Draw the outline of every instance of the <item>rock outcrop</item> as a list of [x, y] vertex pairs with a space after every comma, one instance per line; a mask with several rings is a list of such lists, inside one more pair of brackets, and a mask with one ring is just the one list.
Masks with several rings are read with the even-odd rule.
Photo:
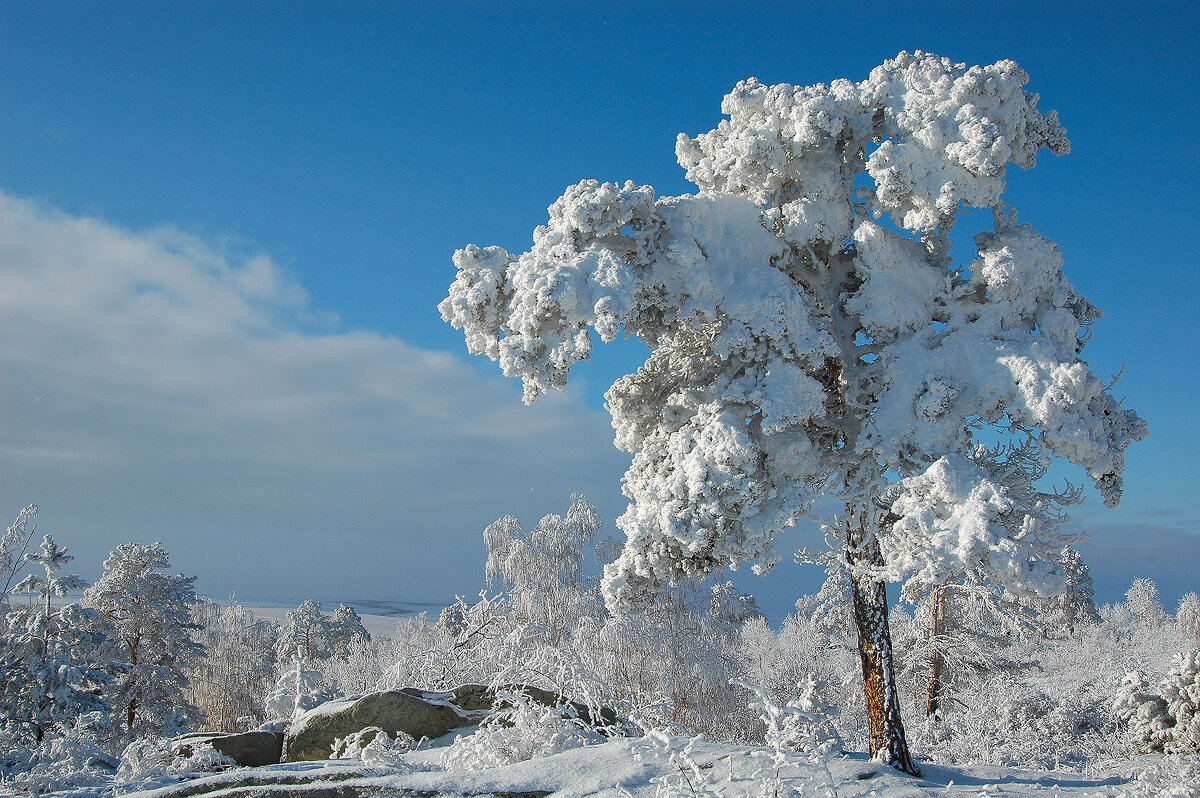
[[331, 701], [321, 705], [295, 719], [287, 733], [284, 745], [283, 762], [329, 759], [334, 741], [375, 725], [391, 735], [401, 730], [416, 739], [440, 737], [458, 728], [477, 724], [482, 718], [475, 717], [475, 713], [458, 708], [450, 703], [451, 693], [424, 693], [414, 690], [374, 692], [357, 699]]
[[189, 745], [209, 744], [218, 752], [232, 759], [237, 765], [245, 767], [257, 767], [281, 762], [284, 739], [284, 733], [258, 730], [241, 733], [200, 733], [186, 735], [178, 740], [181, 755], [190, 756], [192, 752]]
[[[433, 692], [407, 688], [402, 690], [372, 693], [359, 698], [327, 702], [302, 715], [291, 724], [284, 743], [283, 762], [328, 759], [335, 740], [375, 725], [391, 735], [401, 731], [416, 739], [435, 739], [458, 729], [477, 725], [492, 712], [497, 702], [496, 690], [480, 685], [463, 685], [447, 692]], [[508, 688], [524, 692], [534, 700], [551, 706], [561, 703], [554, 692], [526, 686]], [[585, 706], [572, 704], [574, 712], [588, 723], [611, 724], [616, 720], [611, 712], [602, 712], [600, 719], [593, 719]]]

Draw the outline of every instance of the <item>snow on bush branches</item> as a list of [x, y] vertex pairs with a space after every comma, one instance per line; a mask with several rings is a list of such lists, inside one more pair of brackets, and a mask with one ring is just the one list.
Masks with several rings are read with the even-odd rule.
[[1152, 691], [1144, 674], [1140, 671], [1130, 672], [1124, 679], [1114, 705], [1114, 716], [1127, 727], [1129, 736], [1142, 752], [1193, 753], [1200, 751], [1200, 649], [1176, 655], [1169, 671], [1159, 684], [1157, 693]]

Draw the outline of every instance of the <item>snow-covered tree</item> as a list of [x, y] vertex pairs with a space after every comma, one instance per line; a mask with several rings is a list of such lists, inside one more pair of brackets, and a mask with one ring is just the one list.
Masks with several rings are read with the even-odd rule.
[[85, 592], [84, 603], [103, 619], [109, 636], [104, 653], [116, 675], [106, 697], [116, 711], [126, 742], [139, 737], [182, 732], [199, 713], [185, 698], [186, 672], [191, 663], [205, 654], [203, 646], [189, 636], [196, 626], [191, 619], [191, 608], [198, 600], [193, 589], [196, 578], [163, 572], [170, 567], [169, 555], [159, 541], [148, 546], [132, 543], [120, 544], [105, 560], [103, 576]]
[[233, 600], [223, 606], [204, 600], [193, 608], [193, 621], [199, 626], [193, 636], [206, 648], [206, 656], [195, 662], [188, 672], [187, 699], [201, 709], [206, 729], [230, 732], [247, 730], [269, 720], [264, 707], [265, 696], [275, 683], [276, 675], [273, 654], [278, 634], [274, 623], [256, 618], [250, 610]]
[[37, 506], [31, 504], [21, 510], [13, 524], [9, 526], [0, 542], [0, 634], [4, 633], [6, 628], [4, 619], [9, 611], [9, 596], [16, 578], [28, 561], [24, 558], [36, 530], [36, 525], [33, 521], [37, 513]]
[[9, 613], [7, 642], [0, 650], [0, 677], [3, 715], [17, 734], [40, 742], [56, 724], [67, 724], [85, 713], [107, 713], [108, 707], [98, 694], [105, 677], [94, 665], [97, 646], [101, 643], [96, 614], [75, 602], [56, 607], [53, 600], [86, 586], [87, 582], [76, 575], [59, 575], [58, 571], [73, 558], [66, 547], [59, 547], [50, 535], [44, 535], [39, 553], [25, 553], [25, 561], [42, 567], [43, 574], [30, 573], [13, 588], [15, 594], [29, 594], [35, 599], [25, 606], [19, 605]]
[[1196, 648], [1200, 648], [1200, 598], [1194, 590], [1182, 596], [1176, 615], [1176, 623], [1179, 633], [1187, 645]]
[[484, 529], [484, 538], [488, 551], [486, 574], [489, 584], [505, 589], [508, 593], [511, 606], [520, 621], [545, 626], [546, 639], [554, 646], [568, 638], [580, 618], [597, 612], [599, 601], [594, 586], [589, 586], [583, 575], [584, 553], [602, 524], [593, 505], [582, 496], [575, 495], [565, 517], [554, 514], [545, 515], [534, 528], [526, 534], [515, 517], [506, 515]]
[[265, 712], [271, 718], [289, 720], [342, 694], [336, 685], [329, 684], [324, 674], [317, 670], [308, 667], [303, 648], [298, 646], [296, 654], [287, 668], [282, 669], [273, 689], [265, 697]]
[[287, 665], [298, 652], [302, 659], [307, 660], [326, 658], [331, 654], [332, 637], [332, 627], [329, 617], [323, 613], [320, 602], [310, 599], [304, 601], [297, 609], [288, 612], [276, 645], [277, 656], [281, 665]]
[[1089, 569], [1077, 550], [1066, 545], [1059, 553], [1059, 560], [1065, 576], [1065, 586], [1062, 592], [1041, 603], [1039, 620], [1047, 631], [1056, 629], [1069, 635], [1074, 634], [1078, 625], [1099, 623], [1101, 619], [1095, 600], [1094, 584]]
[[1133, 580], [1130, 587], [1125, 594], [1125, 604], [1132, 615], [1134, 622], [1145, 626], [1156, 627], [1162, 626], [1167, 621], [1168, 615], [1160, 600], [1159, 591], [1155, 582], [1151, 578], [1141, 577]]
[[348, 605], [341, 603], [330, 618], [329, 639], [330, 656], [340, 658], [348, 657], [355, 643], [370, 642], [370, 636], [357, 612]]
[[1067, 520], [1063, 508], [1078, 501], [1080, 492], [1069, 485], [1062, 491], [1044, 491], [1037, 486], [1047, 472], [1047, 463], [1031, 439], [992, 447], [978, 445], [969, 456], [944, 456], [923, 472], [900, 481], [889, 494], [892, 522], [880, 537], [886, 578], [902, 582], [901, 598], [915, 604], [926, 599], [929, 666], [926, 711], [930, 716], [938, 710], [947, 648], [970, 627], [956, 623], [952, 603], [976, 604], [976, 615], [985, 603], [1003, 624], [1005, 614], [1029, 601], [1044, 602], [1067, 591], [1066, 569], [1062, 560], [1064, 548], [1080, 540], [1082, 535], [1065, 533], [1060, 526]]
[[[895, 690], [884, 578], [888, 483], [959, 463], [973, 452], [983, 430], [994, 423], [1035, 439], [1044, 457], [1064, 457], [1087, 471], [1111, 506], [1121, 497], [1124, 448], [1147, 431], [1136, 412], [1125, 410], [1079, 356], [1099, 312], [1064, 278], [1059, 250], [1002, 203], [1008, 163], [1032, 168], [1039, 148], [1065, 154], [1070, 147], [1055, 114], [1037, 111], [1038, 96], [1024, 91], [1029, 77], [1010, 60], [973, 68], [921, 52], [891, 58], [860, 83], [842, 80], [805, 87], [743, 80], [723, 101], [726, 118], [710, 133], [677, 139], [676, 155], [699, 194], [656, 198], [652, 187], [584, 182], [566, 189], [525, 254], [472, 246], [454, 253], [458, 275], [440, 307], [444, 319], [464, 331], [468, 350], [497, 360], [506, 375], [523, 379], [526, 402], [565, 386], [571, 365], [590, 356], [593, 330], [605, 342], [630, 334], [653, 350], [645, 364], [606, 392], [619, 447], [635, 455], [622, 487], [632, 504], [617, 522], [629, 538], [623, 554], [606, 572], [607, 599], [616, 610], [647, 601], [665, 583], [745, 562], [766, 571], [780, 558], [773, 538], [807, 512], [816, 496], [830, 492], [845, 504], [834, 527], [850, 568], [872, 753], [913, 774]], [[964, 264], [951, 253], [956, 220], [973, 208], [991, 214], [991, 229], [974, 237], [975, 254]]]

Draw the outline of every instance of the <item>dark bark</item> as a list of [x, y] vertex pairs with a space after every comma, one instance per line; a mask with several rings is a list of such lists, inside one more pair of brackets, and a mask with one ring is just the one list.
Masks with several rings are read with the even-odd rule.
[[940, 703], [940, 696], [942, 689], [942, 679], [945, 662], [941, 646], [941, 638], [945, 631], [945, 605], [946, 599], [944, 587], [933, 588], [930, 599], [930, 622], [929, 639], [930, 645], [926, 703], [926, 714], [931, 717], [937, 713]]
[[920, 776], [920, 770], [910, 755], [902, 722], [893, 662], [885, 584], [866, 571], [882, 566], [882, 555], [873, 534], [868, 534], [869, 513], [849, 513], [848, 517], [847, 558], [851, 573], [854, 618], [856, 624], [868, 722], [870, 754], [873, 759], [884, 761], [897, 770], [916, 776]]

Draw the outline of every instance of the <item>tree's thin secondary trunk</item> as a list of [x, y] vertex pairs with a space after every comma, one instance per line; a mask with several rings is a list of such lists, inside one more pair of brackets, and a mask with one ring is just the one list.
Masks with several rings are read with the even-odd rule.
[[877, 567], [882, 565], [882, 556], [874, 536], [867, 536], [866, 512], [857, 516], [850, 512], [847, 557], [851, 572], [854, 617], [857, 629], [869, 734], [870, 755], [874, 759], [887, 762], [892, 768], [919, 777], [920, 771], [909, 752], [902, 723], [893, 662], [885, 583], [861, 572], [861, 566]]
[[[136, 697], [130, 699], [127, 709], [127, 729], [132, 739], [136, 717], [137, 701]], [[134, 666], [134, 673], [136, 673], [136, 667], [138, 663], [138, 646], [140, 642], [140, 633], [133, 641], [129, 642], [129, 658], [131, 666]]]
[[941, 639], [945, 631], [946, 592], [945, 587], [940, 586], [933, 589], [930, 599], [929, 656], [929, 667], [927, 685], [926, 716], [934, 716], [939, 708], [945, 659], [941, 647]]

